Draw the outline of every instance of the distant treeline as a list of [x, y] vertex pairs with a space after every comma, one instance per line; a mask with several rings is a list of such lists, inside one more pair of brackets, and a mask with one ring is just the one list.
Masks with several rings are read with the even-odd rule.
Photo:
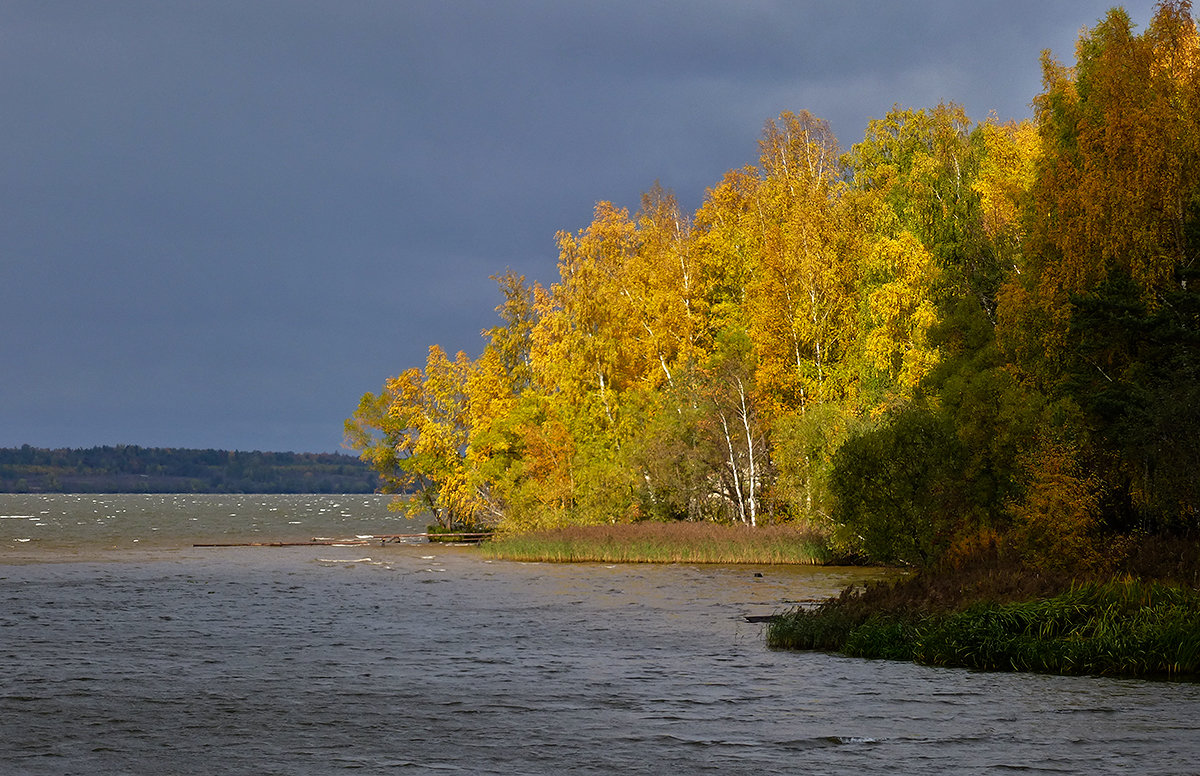
[[378, 485], [378, 476], [355, 456], [336, 454], [149, 448], [122, 445], [75, 449], [41, 449], [25, 445], [19, 448], [0, 448], [0, 492], [151, 493], [372, 493]]

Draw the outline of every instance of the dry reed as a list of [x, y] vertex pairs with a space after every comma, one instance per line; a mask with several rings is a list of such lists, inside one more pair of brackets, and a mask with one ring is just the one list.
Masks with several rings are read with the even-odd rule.
[[490, 557], [512, 560], [554, 562], [763, 564], [763, 565], [824, 563], [826, 552], [822, 537], [816, 533], [786, 526], [749, 527], [687, 522], [669, 523], [647, 521], [629, 524], [566, 527], [559, 529], [500, 537], [480, 547], [480, 552]]

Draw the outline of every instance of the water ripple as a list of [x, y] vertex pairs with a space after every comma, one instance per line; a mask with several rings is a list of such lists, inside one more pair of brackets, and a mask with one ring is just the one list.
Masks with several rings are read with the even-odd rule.
[[[371, 547], [369, 563], [360, 547], [128, 551], [111, 556], [0, 566], [4, 672], [0, 673], [0, 772], [20, 774], [324, 774], [345, 770], [373, 773], [572, 774], [748, 774], [810, 772], [903, 773], [988, 773], [1004, 770], [1088, 773], [1188, 773], [1200, 757], [1200, 688], [1196, 685], [982, 673], [767, 650], [741, 613], [835, 593], [855, 572], [817, 569], [772, 571], [772, 588], [737, 569], [531, 565], [482, 562], [467, 552], [412, 546]], [[250, 505], [227, 498], [218, 512], [249, 514]], [[0, 504], [3, 513], [34, 512]]]

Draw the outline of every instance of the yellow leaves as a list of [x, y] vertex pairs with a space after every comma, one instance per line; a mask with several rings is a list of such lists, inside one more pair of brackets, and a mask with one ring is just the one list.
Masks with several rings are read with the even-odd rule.
[[540, 384], [564, 395], [565, 400], [578, 405], [589, 393], [645, 388], [658, 389], [671, 384], [679, 365], [695, 357], [701, 326], [700, 272], [691, 246], [690, 227], [670, 193], [657, 186], [643, 198], [643, 210], [632, 220], [627, 212], [603, 201], [596, 206], [594, 222], [575, 236], [560, 232], [560, 282], [537, 298], [539, 321], [533, 333], [534, 363], [538, 366]]
[[[1117, 9], [1080, 38], [1074, 69], [1043, 57], [1044, 92], [1035, 99], [1041, 145], [1032, 199], [1019, 293], [1011, 287], [1004, 296], [1011, 302], [1032, 306], [1033, 310], [1003, 309], [999, 317], [1024, 324], [1040, 321], [1038, 346], [1049, 354], [1046, 364], [1057, 363], [1071, 319], [1072, 298], [1090, 294], [1111, 277], [1129, 277], [1152, 308], [1176, 280], [1176, 271], [1194, 261], [1197, 248], [1192, 224], [1200, 197], [1200, 83], [1196, 69], [1197, 32], [1187, 2], [1160, 2], [1147, 33], [1136, 35], [1127, 14]], [[1002, 335], [1009, 342], [1032, 339], [1024, 332], [1013, 331]], [[1027, 341], [1021, 347], [1036, 352]]]
[[983, 139], [983, 156], [976, 179], [972, 186], [980, 199], [982, 227], [990, 239], [996, 241], [1008, 238], [1019, 244], [1023, 236], [1022, 209], [1036, 176], [1036, 166], [1040, 153], [1040, 143], [1035, 125], [1030, 122], [1000, 124], [990, 120], [978, 127]]
[[866, 283], [867, 328], [862, 346], [866, 360], [874, 369], [895, 381], [905, 395], [909, 395], [919, 381], [937, 362], [937, 351], [929, 344], [929, 330], [937, 322], [937, 309], [931, 293], [940, 273], [930, 252], [910, 233], [904, 232], [897, 238], [880, 238], [873, 243], [864, 260], [862, 274]]
[[502, 451], [506, 440], [490, 433], [493, 425], [511, 412], [518, 399], [498, 350], [489, 346], [475, 363], [466, 379], [465, 385], [467, 420], [471, 443], [467, 450], [468, 458], [481, 459]]
[[691, 227], [680, 211], [673, 195], [657, 185], [643, 197], [642, 210], [637, 219], [638, 250], [625, 269], [620, 292], [628, 303], [628, 312], [635, 323], [636, 387], [657, 390], [672, 385], [681, 365], [696, 359], [704, 304], [699, 292], [701, 287], [696, 257], [691, 245]]
[[800, 196], [816, 187], [831, 185], [838, 177], [838, 144], [827, 122], [817, 118], [806, 110], [799, 113], [783, 112], [777, 120], [767, 121], [760, 144], [760, 161], [765, 179], [781, 183], [791, 197]]
[[493, 275], [492, 279], [497, 282], [504, 299], [496, 308], [502, 324], [483, 332], [489, 338], [488, 347], [495, 352], [511, 391], [518, 394], [530, 385], [532, 378], [531, 348], [532, 330], [536, 320], [535, 300], [540, 287], [535, 283], [531, 288], [523, 275], [519, 275], [510, 269], [502, 275]]
[[[1023, 183], [1013, 177], [1025, 171], [1019, 149], [1037, 141], [1027, 127], [983, 125], [975, 135], [962, 106], [944, 103], [925, 110], [894, 108], [881, 119], [870, 121], [862, 143], [854, 145], [845, 162], [854, 175], [853, 213], [861, 234], [858, 250], [860, 321], [857, 356], [869, 385], [868, 400], [886, 406], [910, 398], [918, 383], [937, 365], [940, 356], [930, 341], [930, 331], [938, 321], [942, 303], [959, 294], [970, 294], [987, 313], [1002, 269], [996, 269], [994, 239], [1004, 230], [1018, 237]], [[988, 168], [986, 159], [988, 149], [996, 150]], [[992, 229], [981, 223], [990, 217]]]
[[621, 295], [623, 275], [636, 250], [636, 226], [626, 211], [606, 202], [597, 203], [593, 223], [576, 235], [560, 232], [558, 236], [560, 282], [536, 300], [539, 318], [533, 334], [535, 364], [549, 367], [539, 375], [542, 384], [567, 393], [568, 400], [578, 400], [583, 393], [627, 381], [632, 365], [629, 350], [631, 321], [625, 313], [628, 302]]
[[1045, 155], [1035, 225], [1040, 239], [1058, 254], [1047, 267], [1041, 295], [1051, 303], [1064, 304], [1061, 295], [1086, 292], [1114, 271], [1128, 272], [1149, 300], [1171, 280], [1175, 266], [1188, 259], [1184, 226], [1186, 205], [1197, 185], [1200, 133], [1196, 109], [1196, 28], [1185, 3], [1161, 3], [1146, 34], [1134, 36], [1127, 15], [1116, 11], [1081, 37], [1075, 73], [1046, 61], [1046, 92], [1037, 100]]
[[438, 345], [430, 346], [420, 397], [416, 407], [397, 407], [400, 411], [414, 415], [419, 437], [414, 449], [415, 454], [425, 453], [440, 456], [456, 456], [459, 449], [465, 445], [467, 427], [464, 388], [471, 365], [465, 354], [459, 352], [452, 363]]
[[524, 473], [537, 484], [537, 499], [544, 506], [560, 509], [567, 509], [573, 502], [574, 484], [572, 476], [572, 463], [575, 453], [575, 441], [569, 430], [562, 422], [553, 417], [538, 425], [524, 427], [525, 458]]
[[473, 522], [481, 505], [464, 458], [470, 427], [467, 388], [473, 385], [485, 396], [482, 380], [473, 380], [476, 366], [460, 351], [452, 362], [439, 346], [430, 347], [424, 371], [412, 368], [386, 382], [384, 390], [379, 396], [365, 394], [357, 412], [346, 424], [348, 440], [380, 471], [387, 492], [414, 495], [404, 507], [409, 514], [416, 515], [429, 511], [440, 523]]
[[746, 299], [746, 287], [752, 274], [753, 258], [759, 250], [762, 235], [756, 224], [758, 177], [754, 167], [728, 171], [719, 184], [708, 191], [708, 196], [696, 214], [695, 229], [690, 245], [699, 271], [700, 295], [707, 303], [706, 343], [711, 344], [711, 338], [717, 331], [745, 328], [746, 324], [743, 305]]
[[870, 121], [863, 141], [853, 146], [846, 160], [853, 172], [855, 188], [861, 191], [878, 192], [898, 217], [898, 226], [914, 233], [928, 246], [963, 227], [958, 221], [964, 215], [957, 210], [969, 172], [966, 166], [970, 122], [961, 106], [944, 103], [930, 109], [914, 110], [895, 107], [883, 118]]
[[1148, 37], [1152, 40], [1156, 61], [1156, 68], [1176, 80], [1186, 81], [1200, 65], [1200, 39], [1192, 16], [1190, 2], [1165, 2], [1160, 4], [1148, 30]]
[[798, 115], [786, 113], [768, 124], [761, 142], [763, 170], [745, 214], [744, 234], [748, 237], [741, 253], [728, 258], [745, 262], [744, 313], [748, 331], [758, 351], [758, 387], [778, 406], [794, 407], [824, 396], [831, 371], [844, 355], [852, 318], [855, 269], [847, 248], [846, 220], [841, 200], [842, 188], [837, 165], [838, 149], [828, 125], [805, 112]]
[[1095, 477], [1083, 473], [1074, 446], [1042, 439], [1041, 445], [1025, 460], [1025, 492], [1023, 497], [1012, 505], [1014, 522], [1011, 539], [1018, 550], [1037, 566], [1046, 568], [1081, 569], [1098, 566], [1103, 557], [1094, 535], [1098, 520], [1101, 484]]

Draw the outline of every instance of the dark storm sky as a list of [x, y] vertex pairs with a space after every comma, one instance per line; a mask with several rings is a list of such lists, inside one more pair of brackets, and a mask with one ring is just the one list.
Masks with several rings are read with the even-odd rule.
[[[962, 103], [972, 117], [1024, 118], [1040, 85], [1039, 51], [1046, 48], [1071, 63], [1078, 31], [1102, 18], [1111, 2], [1002, 0], [627, 2], [252, 0], [63, 2], [7, 0], [0, 10], [0, 446], [83, 447], [106, 444], [310, 451], [338, 450], [344, 420], [362, 394], [408, 366], [422, 365], [430, 343], [477, 355], [499, 297], [489, 276], [511, 268], [546, 284], [556, 279], [555, 231], [585, 228], [597, 199], [636, 209], [642, 192], [658, 180], [691, 212], [727, 169], [755, 162], [762, 124], [785, 110], [805, 109], [828, 120], [845, 148], [861, 138], [867, 121], [893, 106], [926, 107], [945, 99]], [[1152, 3], [1125, 4], [1140, 30], [1148, 22]]]

